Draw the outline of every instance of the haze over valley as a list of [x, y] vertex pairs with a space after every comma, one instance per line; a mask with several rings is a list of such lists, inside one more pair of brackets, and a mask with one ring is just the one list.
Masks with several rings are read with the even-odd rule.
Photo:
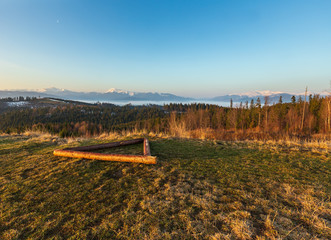
[[[139, 92], [129, 91], [112, 88], [104, 92], [79, 92], [52, 87], [52, 88], [39, 89], [35, 90], [0, 90], [0, 98], [16, 98], [21, 96], [26, 97], [41, 97], [56, 98], [68, 100], [85, 101], [93, 103], [100, 102], [112, 102], [116, 104], [134, 103], [135, 105], [152, 103], [159, 104], [174, 102], [175, 103], [193, 103], [195, 102], [206, 103], [229, 106], [231, 100], [236, 103], [245, 102], [253, 100], [255, 101], [259, 98], [263, 103], [265, 96], [268, 96], [268, 101], [271, 103], [277, 103], [282, 96], [282, 102], [290, 102], [292, 97], [293, 96], [300, 97], [304, 97], [305, 93], [291, 93], [267, 91], [255, 91], [238, 94], [229, 94], [218, 96], [213, 96], [201, 98], [185, 97], [179, 96], [169, 93], [145, 92]], [[322, 91], [324, 92], [316, 93], [309, 92], [306, 94], [311, 95], [318, 94], [325, 97], [328, 93], [327, 91]]]

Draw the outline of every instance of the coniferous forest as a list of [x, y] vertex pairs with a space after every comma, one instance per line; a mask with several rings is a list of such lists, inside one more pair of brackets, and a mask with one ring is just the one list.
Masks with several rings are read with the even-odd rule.
[[[292, 102], [283, 104], [281, 96], [278, 103], [269, 103], [268, 97], [225, 107], [205, 104], [171, 104], [160, 106], [155, 105], [137, 106], [128, 105], [120, 106], [105, 103], [89, 104], [71, 101], [29, 98], [5, 99], [0, 99], [0, 132], [5, 133], [21, 133], [27, 131], [38, 131], [56, 134], [63, 137], [92, 136], [115, 131], [142, 131], [169, 134], [173, 136], [230, 140], [257, 139], [273, 139], [296, 138], [308, 139], [312, 138], [319, 139], [330, 139], [331, 126], [330, 121], [331, 116], [330, 112], [331, 96], [322, 97], [318, 95], [311, 95], [305, 99], [292, 97]], [[26, 101], [25, 106], [7, 107], [8, 103], [16, 101]]]

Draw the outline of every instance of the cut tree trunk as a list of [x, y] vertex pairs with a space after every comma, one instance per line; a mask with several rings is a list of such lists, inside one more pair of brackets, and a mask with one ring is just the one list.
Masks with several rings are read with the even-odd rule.
[[67, 150], [55, 150], [54, 153], [55, 156], [69, 157], [74, 158], [80, 158], [96, 160], [111, 161], [128, 162], [132, 162], [148, 164], [156, 164], [156, 157], [151, 156], [147, 156], [141, 155], [143, 156], [136, 155], [132, 155], [112, 154], [107, 154], [88, 152], [79, 151]]

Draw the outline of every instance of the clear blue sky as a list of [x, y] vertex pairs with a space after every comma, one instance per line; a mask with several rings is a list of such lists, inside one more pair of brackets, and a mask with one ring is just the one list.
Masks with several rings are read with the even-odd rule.
[[256, 90], [303, 92], [306, 85], [312, 91], [322, 91], [329, 88], [331, 77], [331, 0], [325, 0], [244, 1], [200, 0], [130, 0], [99, 1], [69, 0], [0, 0], [0, 89], [30, 89], [56, 87], [79, 91], [105, 91], [113, 87], [127, 90], [138, 91], [169, 92], [180, 95], [196, 97], [211, 96]]

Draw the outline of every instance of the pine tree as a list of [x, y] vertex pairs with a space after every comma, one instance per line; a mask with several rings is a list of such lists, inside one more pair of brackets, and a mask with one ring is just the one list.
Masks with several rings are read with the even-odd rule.
[[258, 97], [256, 105], [259, 110], [258, 111], [259, 115], [258, 113], [258, 127], [260, 127], [261, 119], [261, 101], [259, 97]]
[[277, 103], [282, 104], [283, 103], [282, 96], [279, 97], [279, 102]]

